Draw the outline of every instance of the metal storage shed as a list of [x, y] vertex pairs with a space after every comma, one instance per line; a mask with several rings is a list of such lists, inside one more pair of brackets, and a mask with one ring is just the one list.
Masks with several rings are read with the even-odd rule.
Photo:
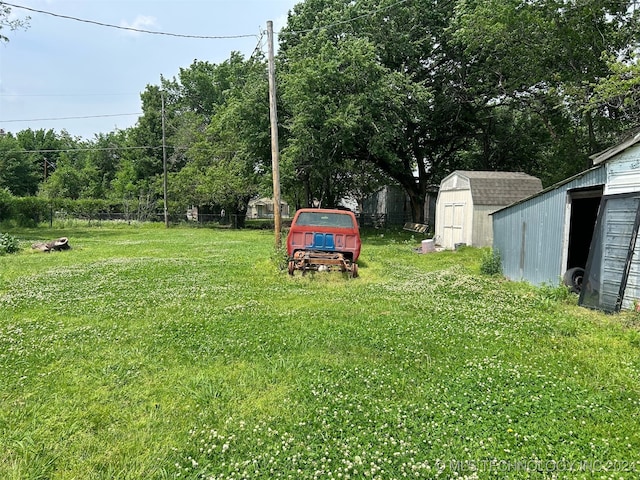
[[458, 243], [480, 247], [491, 245], [493, 236], [491, 213], [514, 202], [538, 192], [543, 188], [538, 178], [519, 172], [467, 171], [457, 170], [442, 180], [436, 203], [435, 235], [437, 243], [445, 248], [453, 249]]
[[[366, 226], [368, 218], [374, 219], [373, 224], [381, 223], [386, 226], [395, 225], [402, 225], [407, 222], [412, 220], [412, 214], [409, 196], [399, 187], [394, 185], [387, 185], [362, 200], [362, 209], [360, 217], [361, 226]], [[429, 230], [433, 232], [435, 217], [435, 207], [437, 191], [437, 186], [428, 189], [423, 208], [425, 223], [429, 226]]]
[[579, 303], [584, 306], [610, 311], [633, 307], [640, 298], [640, 251], [635, 242], [640, 224], [640, 133], [636, 133], [608, 150], [593, 156], [593, 168], [553, 186], [536, 195], [494, 213], [494, 249], [500, 252], [504, 273], [508, 278], [528, 281], [534, 284], [558, 284], [567, 270], [585, 268]]
[[548, 284], [558, 285], [567, 268], [586, 265], [587, 257], [603, 186], [606, 180], [606, 170], [602, 167], [596, 167], [552, 186], [535, 195], [493, 213], [493, 226], [494, 232], [493, 249], [500, 253], [504, 275], [511, 280], [524, 280], [535, 285]]

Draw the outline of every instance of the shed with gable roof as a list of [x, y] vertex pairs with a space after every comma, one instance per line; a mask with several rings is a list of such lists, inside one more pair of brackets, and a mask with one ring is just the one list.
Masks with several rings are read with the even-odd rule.
[[541, 191], [543, 186], [539, 178], [519, 172], [472, 171], [457, 170], [442, 180], [436, 203], [436, 218], [435, 227], [436, 243], [445, 248], [452, 249], [461, 244], [478, 247], [491, 246], [493, 240], [492, 213], [504, 207]]

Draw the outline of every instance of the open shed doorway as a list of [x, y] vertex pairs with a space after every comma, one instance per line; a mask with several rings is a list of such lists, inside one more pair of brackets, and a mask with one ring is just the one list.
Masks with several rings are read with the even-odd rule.
[[570, 213], [566, 241], [567, 249], [565, 253], [566, 263], [566, 268], [563, 275], [563, 283], [576, 293], [580, 293], [588, 258], [603, 192], [603, 185], [598, 186], [568, 191], [568, 207]]

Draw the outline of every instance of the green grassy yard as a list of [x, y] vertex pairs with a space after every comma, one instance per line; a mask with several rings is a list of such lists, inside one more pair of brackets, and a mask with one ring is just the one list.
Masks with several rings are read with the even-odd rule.
[[[404, 235], [365, 234], [358, 279], [335, 273], [291, 277], [276, 267], [272, 232], [152, 227], [103, 226], [10, 231], [26, 245], [19, 254], [0, 256], [0, 479], [333, 478], [638, 478], [640, 474], [640, 339], [637, 313], [609, 316], [577, 307], [574, 300], [557, 287], [536, 288], [479, 274], [482, 251], [473, 249], [422, 255], [412, 252], [419, 242]], [[47, 254], [30, 251], [29, 243], [67, 235], [72, 251]]]

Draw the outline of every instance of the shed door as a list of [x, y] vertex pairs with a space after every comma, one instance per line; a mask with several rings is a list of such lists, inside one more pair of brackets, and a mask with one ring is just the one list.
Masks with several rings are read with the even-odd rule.
[[604, 197], [601, 205], [590, 250], [579, 303], [580, 305], [609, 312], [620, 311], [625, 295], [628, 281], [632, 290], [636, 289], [638, 281], [637, 268], [630, 274], [636, 246], [636, 241], [640, 219], [640, 197], [635, 195]]
[[462, 203], [449, 203], [444, 205], [443, 236], [443, 241], [442, 243], [444, 247], [453, 248], [456, 243], [463, 243], [464, 208], [466, 204]]

